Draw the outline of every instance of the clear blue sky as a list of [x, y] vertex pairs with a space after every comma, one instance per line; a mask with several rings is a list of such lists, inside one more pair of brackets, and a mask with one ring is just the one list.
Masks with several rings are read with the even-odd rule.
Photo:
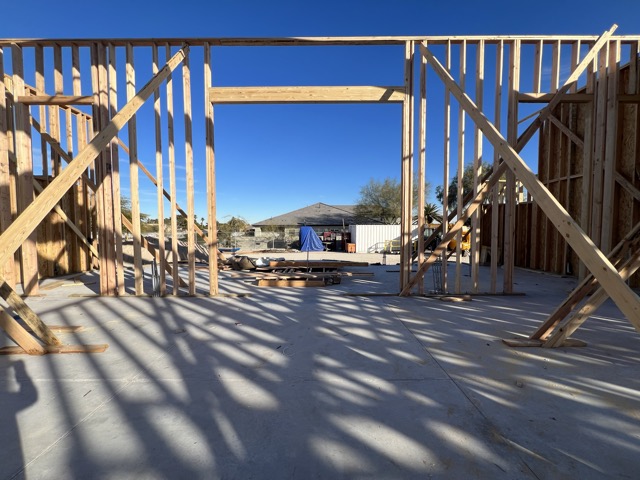
[[[461, 0], [457, 2], [357, 0], [324, 0], [320, 2], [265, 0], [190, 2], [111, 0], [99, 7], [97, 2], [23, 0], [19, 2], [5, 2], [2, 8], [3, 26], [1, 37], [86, 38], [145, 37], [271, 37], [304, 36], [521, 34], [599, 34], [617, 22], [619, 34], [640, 34], [640, 3], [636, 0], [586, 1], [484, 2]], [[254, 222], [317, 202], [351, 205], [357, 201], [360, 187], [371, 178], [399, 177], [401, 107], [397, 105], [249, 105], [215, 107], [218, 206], [218, 219], [225, 222], [233, 214]], [[243, 48], [214, 48], [213, 52], [214, 84], [218, 86], [262, 85], [401, 85], [403, 77], [403, 47], [313, 47]], [[194, 84], [194, 139], [196, 174], [196, 215], [206, 217], [203, 146], [201, 53], [195, 51], [192, 59]], [[151, 109], [145, 106], [139, 118], [140, 157], [149, 168], [154, 166], [153, 123], [149, 123]], [[429, 177], [433, 187], [442, 183], [442, 146], [428, 147]], [[155, 199], [151, 184], [141, 177], [141, 210], [156, 216]], [[429, 119], [429, 135], [441, 139], [441, 94], [436, 93], [434, 120]], [[178, 201], [186, 209], [183, 166], [178, 168]], [[184, 163], [184, 153], [181, 143], [176, 148], [178, 166]], [[128, 193], [128, 172], [123, 168], [123, 192]], [[441, 88], [433, 74], [429, 78], [430, 90]], [[124, 87], [120, 87], [120, 104], [124, 104]], [[143, 85], [146, 76], [141, 70], [139, 84]], [[176, 129], [182, 125], [178, 114]], [[142, 54], [137, 62], [146, 62]]]

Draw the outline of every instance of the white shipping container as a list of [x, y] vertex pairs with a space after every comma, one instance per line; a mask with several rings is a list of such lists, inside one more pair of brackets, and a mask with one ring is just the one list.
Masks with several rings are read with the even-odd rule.
[[[400, 236], [400, 225], [350, 225], [349, 229], [351, 236], [351, 243], [355, 243], [356, 247], [356, 253], [374, 253], [383, 251], [388, 242], [395, 241], [399, 246]], [[417, 234], [417, 226], [412, 233], [412, 237], [415, 238]]]

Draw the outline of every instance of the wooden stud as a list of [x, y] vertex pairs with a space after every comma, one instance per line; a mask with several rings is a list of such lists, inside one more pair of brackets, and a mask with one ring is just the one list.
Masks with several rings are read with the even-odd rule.
[[[56, 44], [53, 49], [54, 57], [54, 89], [56, 94], [63, 95], [62, 56], [60, 45]], [[49, 130], [51, 135], [56, 141], [60, 142], [60, 124], [59, 107], [51, 105], [49, 109]], [[60, 162], [58, 156], [52, 150], [51, 155], [51, 170], [52, 177], [60, 173]]]
[[[207, 201], [208, 240], [207, 245], [209, 253], [209, 291], [210, 295], [218, 295], [219, 291], [218, 286], [218, 276], [217, 249], [216, 199], [215, 162], [214, 139], [214, 117], [213, 106], [210, 101], [205, 100], [205, 147], [207, 190], [208, 192]], [[204, 85], [205, 91], [212, 86], [211, 55], [210, 45], [207, 42], [204, 47]]]
[[[160, 92], [159, 88], [154, 89], [154, 114], [155, 136], [155, 145], [156, 149], [155, 154], [157, 195], [158, 225], [158, 252], [159, 282], [160, 296], [166, 295], [166, 277], [165, 272], [168, 268], [165, 251], [165, 234], [164, 211], [164, 200], [163, 198], [164, 186], [162, 140], [161, 107]], [[153, 74], [156, 76], [159, 68], [158, 62], [159, 58], [158, 46], [154, 46], [152, 50]]]
[[[73, 187], [75, 194], [74, 196], [77, 208], [77, 212], [76, 223], [80, 231], [85, 237], [90, 235], [87, 206], [87, 185], [85, 181], [86, 175], [83, 175], [82, 180]], [[79, 47], [73, 44], [72, 49], [72, 87], [74, 96], [82, 96], [81, 77], [81, 65]], [[86, 144], [86, 135], [84, 114], [79, 113], [75, 113], [76, 125], [76, 132], [78, 151], [82, 150]], [[79, 271], [85, 271], [90, 269], [91, 261], [91, 253], [97, 254], [97, 250], [88, 242], [89, 247], [79, 252]]]
[[414, 46], [413, 42], [406, 42], [405, 47], [405, 69], [404, 73], [405, 87], [405, 99], [403, 103], [402, 138], [401, 180], [402, 200], [401, 218], [400, 273], [400, 291], [410, 282], [410, 276], [412, 257], [412, 240], [411, 236], [412, 226], [412, 204], [413, 190], [412, 186], [413, 174], [413, 143], [412, 139], [413, 99], [413, 78]]
[[262, 86], [260, 87], [212, 87], [208, 89], [208, 96], [211, 103], [218, 104], [257, 104], [302, 103], [403, 103], [405, 86], [304, 86], [278, 87]]
[[[33, 167], [31, 141], [30, 114], [28, 107], [20, 104], [15, 104], [16, 153], [17, 163], [18, 210], [21, 214], [34, 200], [33, 184]], [[22, 257], [22, 281], [23, 291], [28, 295], [38, 295], [38, 265], [36, 241], [37, 237], [35, 232], [30, 232], [21, 247]], [[14, 97], [24, 92], [24, 82], [23, 53], [21, 48], [17, 46], [12, 46], [13, 86]]]
[[[425, 241], [424, 235], [425, 231], [425, 190], [424, 186], [426, 181], [426, 130], [427, 110], [426, 87], [426, 59], [420, 54], [420, 73], [419, 96], [419, 131], [418, 135], [419, 149], [418, 191], [418, 209], [417, 213], [418, 225], [418, 265], [422, 265], [424, 261]], [[418, 294], [424, 294], [424, 280], [418, 284]]]
[[[167, 76], [166, 86], [167, 108], [167, 129], [170, 182], [171, 203], [170, 204], [171, 229], [172, 267], [174, 272], [179, 276], [179, 264], [177, 229], [176, 202], [176, 193], [177, 189], [176, 180], [175, 152], [174, 137], [173, 96], [173, 88], [172, 75]], [[173, 286], [173, 295], [179, 295], [179, 283], [174, 277]], [[169, 44], [165, 44], [167, 61], [171, 56], [171, 48]]]
[[157, 86], [168, 77], [169, 72], [175, 68], [182, 60], [188, 47], [185, 46], [171, 58], [159, 73], [152, 78], [138, 93], [134, 99], [127, 103], [102, 130], [93, 139], [83, 151], [79, 153], [60, 175], [56, 177], [44, 191], [34, 201], [0, 236], [0, 264], [7, 261], [26, 239], [64, 194], [80, 176], [101, 150], [107, 146], [115, 135], [127, 122], [149, 97]]
[[[503, 292], [508, 293], [513, 293], [513, 278], [515, 259], [516, 190], [515, 176], [513, 172], [507, 172], [506, 178], [505, 211], [505, 218], [503, 252]], [[518, 140], [518, 103], [516, 97], [520, 87], [520, 66], [521, 48], [519, 40], [515, 40], [510, 46], [509, 88], [507, 138], [511, 145], [515, 147]]]
[[464, 224], [479, 207], [483, 202], [491, 188], [496, 185], [500, 178], [507, 171], [507, 164], [503, 161], [498, 167], [480, 187], [475, 197], [461, 216], [446, 234], [444, 234], [440, 243], [432, 252], [423, 265], [421, 265], [410, 283], [400, 292], [400, 296], [405, 296], [409, 295], [415, 283], [423, 278], [424, 274], [430, 267], [437, 260], [439, 256], [446, 258], [446, 250], [448, 245], [453, 239]]
[[[143, 280], [142, 255], [141, 250], [140, 206], [139, 189], [138, 166], [137, 132], [136, 115], [134, 115], [128, 123], [129, 153], [128, 151], [131, 200], [132, 225], [134, 268], [134, 286], [136, 295], [144, 295]], [[126, 93], [128, 102], [135, 97], [135, 79], [134, 50], [132, 44], [127, 44], [126, 49], [126, 74], [127, 84]]]
[[[121, 208], [121, 194], [118, 143], [117, 134], [111, 141], [112, 186], [113, 198], [113, 220], [115, 243], [116, 286], [118, 295], [125, 295], [124, 271], [122, 237]], [[109, 44], [109, 101], [110, 119], [118, 112], [117, 97], [116, 49], [113, 44]]]
[[[542, 69], [543, 61], [544, 40], [539, 40], [536, 44], [534, 64], [533, 79], [533, 87], [534, 93], [539, 94], [541, 90]], [[519, 93], [518, 97], [518, 101], [522, 101]]]
[[557, 228], [588, 267], [628, 319], [636, 328], [640, 328], [640, 302], [637, 295], [633, 292], [620, 276], [617, 271], [604, 255], [584, 233], [566, 211], [554, 198], [550, 193], [538, 180], [515, 150], [477, 108], [473, 102], [459, 87], [450, 75], [426, 47], [421, 47], [422, 52], [426, 55], [429, 62], [460, 103], [464, 105], [467, 112], [483, 131], [488, 140], [498, 149], [511, 170], [516, 174], [533, 197], [537, 199], [539, 205], [546, 215], [552, 219]]
[[591, 236], [599, 247], [602, 237], [603, 196], [604, 180], [604, 173], [606, 141], [607, 117], [607, 71], [609, 49], [608, 45], [600, 51], [599, 60], [596, 92], [595, 135], [595, 144], [593, 162], [593, 174], [592, 193]]
[[[443, 214], [442, 233], [443, 237], [446, 235], [449, 229], [448, 221], [443, 220], [448, 219], [449, 211], [449, 200], [448, 196], [450, 168], [451, 123], [451, 116], [450, 93], [445, 85], [444, 114], [444, 146], [443, 151], [444, 155], [443, 166], [443, 193], [442, 210]], [[442, 269], [442, 292], [435, 293], [448, 293], [448, 263], [443, 256], [441, 271]], [[451, 69], [451, 44], [449, 41], [446, 46], [446, 53], [445, 51], [447, 69]]]
[[[188, 284], [182, 280], [179, 276], [174, 276], [173, 270], [168, 262], [160, 262], [160, 255], [153, 245], [151, 245], [145, 237], [141, 235], [141, 244], [156, 260], [159, 265], [163, 265], [167, 273], [173, 277], [178, 279], [180, 286], [184, 287], [188, 287]], [[132, 223], [122, 214], [122, 222], [124, 227], [132, 233], [134, 228]]]
[[187, 197], [187, 240], [188, 262], [188, 273], [189, 295], [196, 295], [195, 272], [195, 234], [194, 230], [195, 224], [194, 178], [193, 165], [192, 122], [191, 83], [191, 78], [189, 60], [188, 55], [184, 60], [182, 65], [183, 75], [183, 105], [184, 115], [185, 149], [186, 183]]
[[[113, 296], [117, 294], [117, 281], [114, 231], [113, 178], [112, 173], [113, 167], [111, 156], [110, 141], [103, 151], [98, 164], [97, 174], [98, 196], [103, 201], [98, 204], [98, 216], [102, 218], [102, 228], [99, 234], [99, 245], [101, 245], [100, 270], [101, 295]], [[109, 123], [109, 113], [110, 107], [108, 81], [107, 47], [100, 44], [97, 47], [97, 67], [99, 87], [99, 102], [100, 130]]]
[[[490, 290], [493, 294], [497, 292], [497, 271], [499, 256], [499, 244], [500, 200], [499, 183], [492, 189], [491, 230], [491, 269]], [[501, 129], [503, 77], [504, 53], [504, 45], [502, 41], [497, 45], [496, 58], [496, 74], [495, 91], [494, 124], [498, 132]], [[494, 148], [493, 169], [497, 169], [500, 159], [497, 149]]]
[[617, 136], [618, 112], [618, 105], [616, 99], [618, 94], [620, 53], [620, 41], [611, 41], [609, 45], [609, 50], [607, 72], [607, 105], [606, 114], [607, 118], [606, 129], [603, 187], [602, 224], [600, 247], [603, 252], [608, 253], [612, 247], [614, 222], [614, 203], [615, 183], [614, 175], [616, 168], [616, 162], [618, 150]]
[[[68, 257], [67, 264], [70, 272], [76, 272], [80, 271], [79, 263], [80, 257], [79, 252], [80, 248], [78, 242], [78, 238], [77, 233], [80, 231], [76, 228], [73, 232], [77, 235], [70, 235], [65, 230], [65, 236], [66, 250]], [[68, 212], [67, 219], [75, 228], [76, 214], [76, 208], [78, 193], [77, 183], [72, 186], [70, 191], [71, 197], [67, 194], [63, 199], [63, 207]], [[66, 139], [67, 155], [72, 159], [74, 152], [73, 120], [71, 111], [66, 108], [65, 113], [66, 119], [65, 123], [66, 129]]]
[[[44, 51], [42, 46], [37, 46], [35, 50], [35, 64], [36, 68], [35, 77], [35, 85], [37, 90], [44, 92], [45, 88], [44, 63]], [[49, 160], [46, 140], [41, 135], [40, 142], [42, 175], [45, 188], [49, 182]], [[50, 250], [53, 237], [53, 230], [52, 225], [54, 216], [50, 214], [50, 218], [45, 223], [44, 228], [44, 232], [46, 239], [45, 255], [48, 260], [54, 257], [49, 251]], [[43, 105], [38, 108], [38, 116], [44, 130], [46, 131], [47, 115], [47, 108]], [[46, 261], [46, 268], [42, 273], [50, 278], [55, 275], [55, 263], [52, 261]]]
[[[464, 194], [463, 176], [464, 170], [465, 140], [465, 113], [460, 105], [458, 108], [458, 145], [457, 152], [458, 156], [457, 169], [457, 189], [456, 196], [457, 216], [459, 219], [462, 215], [463, 209], [462, 201]], [[462, 274], [461, 255], [462, 231], [459, 231], [456, 237], [456, 267], [455, 294], [461, 293], [461, 284]], [[466, 86], [466, 54], [467, 44], [464, 40], [460, 46], [459, 65], [459, 80], [461, 88], [464, 90]]]
[[[581, 188], [581, 217], [580, 224], [584, 231], [593, 238], [591, 230], [592, 195], [593, 177], [593, 156], [594, 148], [593, 123], [596, 113], [596, 102], [592, 103], [585, 116], [584, 127], [584, 143], [582, 161], [582, 166], [583, 178]], [[596, 66], [596, 62], [592, 61], [589, 65], [587, 71], [586, 93], [593, 94], [596, 81], [595, 76]], [[581, 260], [579, 263], [578, 278], [583, 279], [586, 275], [586, 266]]]
[[[70, 258], [70, 245], [67, 239], [65, 229], [54, 226], [54, 244], [55, 252], [61, 252], [57, 263], [58, 273], [64, 275], [71, 272], [69, 260]], [[54, 57], [54, 90], [56, 95], [63, 95], [64, 91], [64, 81], [62, 49], [60, 45], [54, 45], [53, 51]], [[63, 134], [62, 131], [62, 121], [60, 117], [60, 113], [62, 109], [55, 106], [50, 106], [50, 123], [52, 136], [58, 142], [58, 146], [61, 146]], [[61, 156], [57, 151], [51, 150], [52, 154], [51, 158], [52, 162], [51, 169], [53, 175], [58, 175], [62, 169]], [[60, 202], [63, 209], [67, 205], [67, 198], [65, 194]], [[65, 116], [65, 125], [66, 123], [66, 114]]]
[[[555, 197], [559, 199], [559, 186], [557, 181], [551, 185], [550, 180], [557, 180], [560, 176], [560, 170], [561, 154], [559, 144], [560, 136], [555, 129], [548, 125], [543, 129], [546, 133], [545, 137], [547, 146], [546, 151], [546, 186]], [[553, 226], [551, 220], [547, 218], [546, 221], [544, 245], [545, 245], [545, 258], [544, 265], [545, 271], [551, 271], [559, 273], [556, 263], [559, 249], [558, 242], [559, 244], [558, 232]], [[550, 89], [553, 93], [557, 92], [560, 86], [561, 50], [561, 45], [560, 41], [555, 41], [553, 45], [552, 56], [552, 64]]]
[[[4, 52], [2, 47], [0, 47], [0, 234], [9, 226], [12, 221], [11, 202], [11, 174], [9, 160], [9, 141], [7, 116], [10, 112], [8, 111], [5, 85], [4, 80]], [[0, 271], [11, 285], [16, 285], [13, 259], [6, 261], [2, 262]]]
[[[479, 271], [481, 243], [480, 236], [480, 223], [477, 211], [471, 218], [471, 266], [472, 288], [472, 293], [478, 293], [479, 285]], [[476, 96], [476, 103], [479, 109], [483, 110], [484, 105], [485, 49], [484, 41], [480, 41], [476, 48], [476, 84], [475, 88]], [[479, 179], [482, 174], [483, 152], [483, 140], [482, 133], [478, 127], [474, 124], [474, 147], [473, 170], [473, 196], [475, 197], [477, 193], [479, 184]], [[425, 61], [424, 56], [421, 56]]]

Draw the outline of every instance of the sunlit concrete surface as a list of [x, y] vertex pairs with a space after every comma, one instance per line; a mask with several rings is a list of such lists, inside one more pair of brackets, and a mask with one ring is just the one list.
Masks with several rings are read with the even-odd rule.
[[60, 335], [65, 343], [109, 343], [105, 354], [0, 357], [0, 478], [58, 479], [121, 478], [329, 479], [346, 478], [506, 478], [637, 478], [640, 447], [640, 337], [611, 302], [606, 303], [574, 336], [589, 343], [586, 348], [514, 349], [503, 345], [501, 338], [528, 335], [571, 290], [575, 280], [516, 270], [516, 287], [525, 296], [480, 296], [469, 302], [451, 303], [431, 298], [383, 296], [345, 296], [349, 292], [397, 292], [398, 275], [390, 265], [351, 270], [375, 272], [375, 277], [351, 277], [332, 287], [295, 289], [259, 288], [231, 272], [222, 273], [221, 292], [248, 294], [244, 297], [198, 298], [99, 298], [83, 296], [97, 290], [96, 275], [84, 275], [76, 285], [61, 286], [27, 302], [50, 325], [83, 325], [84, 332]]

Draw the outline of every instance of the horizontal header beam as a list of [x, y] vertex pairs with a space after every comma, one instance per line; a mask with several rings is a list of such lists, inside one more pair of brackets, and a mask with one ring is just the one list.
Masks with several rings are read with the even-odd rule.
[[29, 95], [27, 96], [18, 96], [17, 102], [27, 105], [56, 105], [60, 106], [65, 105], [93, 105], [93, 96], [75, 96], [57, 95], [53, 96], [45, 95]]
[[404, 100], [405, 90], [403, 86], [294, 86], [263, 87], [215, 87], [209, 89], [209, 100], [214, 104], [250, 104], [309, 103], [313, 104], [318, 103], [400, 103]]
[[[517, 94], [517, 100], [522, 103], [547, 103], [555, 97], [555, 93], [526, 93], [522, 92]], [[565, 93], [560, 100], [560, 103], [588, 103], [593, 101], [594, 94], [579, 93], [573, 94], [569, 93]]]
[[[46, 39], [42, 38], [6, 39], [0, 39], [0, 46], [9, 46], [13, 43], [23, 47], [44, 46], [92, 46], [96, 44], [111, 44], [115, 46], [125, 46], [129, 44], [136, 46], [151, 46], [162, 45], [181, 46], [186, 43], [191, 46], [200, 46], [207, 44], [214, 46], [318, 46], [341, 45], [404, 45], [407, 41], [426, 42], [430, 45], [451, 43], [455, 44], [466, 42], [472, 44], [482, 41], [489, 44], [519, 40], [523, 44], [535, 44], [541, 41], [545, 43], [564, 42], [574, 42], [579, 41], [583, 43], [596, 42], [598, 35], [473, 35], [465, 36], [371, 36], [349, 37], [294, 37], [272, 38], [208, 38], [204, 37], [190, 38], [121, 38], [99, 39]], [[611, 36], [612, 40], [624, 42], [640, 41], [640, 35]]]

